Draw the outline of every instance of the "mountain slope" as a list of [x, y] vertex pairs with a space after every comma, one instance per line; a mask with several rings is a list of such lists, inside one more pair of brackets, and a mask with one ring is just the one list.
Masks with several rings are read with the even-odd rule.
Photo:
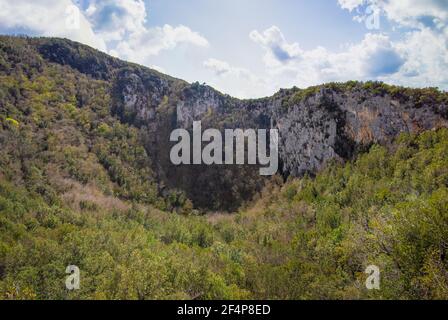
[[[32, 85], [46, 71], [57, 75], [61, 84], [52, 82], [50, 89], [57, 89], [64, 98], [59, 103], [76, 107], [73, 111], [95, 119], [84, 132], [89, 135], [99, 127], [106, 118], [116, 123], [129, 125], [130, 129], [138, 131], [141, 146], [145, 148], [150, 166], [141, 166], [146, 170], [151, 169], [158, 188], [157, 193], [166, 198], [177, 189], [193, 201], [196, 207], [211, 210], [235, 210], [261, 189], [267, 180], [259, 176], [257, 166], [173, 166], [169, 158], [170, 147], [169, 136], [175, 128], [191, 128], [193, 120], [201, 120], [204, 128], [279, 128], [280, 173], [286, 177], [291, 175], [297, 177], [320, 170], [330, 158], [346, 160], [373, 143], [390, 143], [400, 132], [418, 132], [447, 126], [447, 94], [433, 89], [411, 89], [389, 86], [379, 83], [359, 83], [331, 84], [302, 90], [296, 89], [282, 90], [272, 97], [255, 100], [239, 100], [222, 94], [207, 86], [187, 83], [134, 64], [126, 63], [78, 43], [60, 39], [2, 37], [1, 42], [2, 53], [1, 58], [2, 73], [8, 75], [12, 82], [26, 80]], [[4, 116], [32, 118], [16, 107], [34, 110], [19, 92], [16, 96], [10, 92], [22, 88], [7, 88], [3, 90], [2, 107]], [[4, 104], [8, 101], [13, 105], [12, 109]], [[73, 87], [62, 89], [68, 83]], [[54, 105], [59, 113], [62, 107]], [[101, 87], [99, 92], [93, 85]], [[101, 108], [101, 115], [95, 108]]]
[[[402, 135], [392, 146], [391, 150], [375, 145], [355, 162], [344, 165], [333, 163], [313, 179], [292, 180], [282, 186], [275, 184], [268, 186], [254, 205], [233, 215], [185, 216], [163, 212], [152, 207], [105, 196], [92, 186], [81, 186], [66, 180], [65, 193], [56, 193], [52, 199], [39, 192], [0, 179], [0, 299], [372, 299], [446, 299], [448, 295], [446, 244], [448, 240], [448, 129], [416, 136]], [[81, 271], [81, 290], [71, 292], [64, 289], [65, 267], [76, 264]], [[365, 289], [365, 267], [374, 264], [381, 270], [381, 291]]]

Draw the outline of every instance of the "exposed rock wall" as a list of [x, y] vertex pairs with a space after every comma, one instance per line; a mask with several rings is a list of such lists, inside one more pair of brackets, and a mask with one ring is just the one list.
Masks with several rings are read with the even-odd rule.
[[[418, 132], [448, 126], [447, 117], [441, 115], [448, 107], [443, 104], [425, 105], [417, 106], [415, 101], [411, 98], [402, 101], [387, 94], [376, 94], [360, 87], [345, 91], [324, 88], [296, 103], [284, 103], [284, 97], [278, 96], [263, 99], [242, 101], [222, 94], [209, 87], [196, 84], [184, 87], [176, 96], [163, 114], [152, 103], [160, 103], [160, 95], [167, 94], [165, 90], [154, 90], [134, 81], [123, 87], [126, 94], [125, 109], [134, 109], [147, 127], [152, 128], [151, 134], [157, 141], [152, 142], [152, 154], [157, 155], [158, 172], [164, 177], [168, 187], [184, 189], [191, 198], [201, 205], [205, 205], [219, 192], [216, 201], [221, 206], [227, 208], [237, 207], [262, 188], [266, 178], [258, 176], [258, 166], [235, 167], [229, 166], [216, 167], [198, 166], [176, 167], [169, 163], [169, 150], [172, 145], [168, 143], [169, 133], [176, 128], [191, 129], [193, 121], [202, 121], [204, 129], [211, 127], [220, 129], [231, 128], [278, 128], [280, 137], [279, 146], [280, 173], [284, 176], [298, 177], [307, 173], [312, 174], [319, 170], [331, 159], [348, 160], [358, 151], [374, 143], [388, 144], [402, 132]], [[146, 92], [153, 92], [151, 100]], [[246, 196], [241, 198], [242, 188]]]
[[[260, 189], [266, 178], [258, 177], [258, 166], [205, 167], [201, 166], [176, 167], [169, 162], [169, 152], [172, 145], [169, 141], [170, 132], [177, 128], [191, 128], [193, 120], [202, 120], [203, 128], [212, 127], [223, 130], [227, 128], [278, 128], [280, 137], [279, 148], [281, 174], [299, 176], [319, 170], [330, 159], [350, 159], [357, 150], [376, 142], [387, 144], [402, 132], [417, 132], [448, 126], [447, 94], [443, 93], [443, 99], [423, 100], [412, 90], [406, 90], [398, 95], [376, 87], [366, 87], [361, 84], [318, 87], [311, 91], [295, 89], [281, 91], [272, 97], [254, 100], [239, 100], [220, 93], [210, 87], [196, 83], [190, 85], [185, 82], [137, 65], [124, 62], [77, 43], [60, 39], [29, 40], [30, 45], [34, 45], [43, 58], [51, 62], [66, 65], [95, 79], [110, 82], [113, 99], [111, 109], [113, 115], [120, 117], [122, 121], [141, 128], [145, 145], [160, 180], [169, 188], [183, 189], [199, 206], [215, 203], [215, 208], [236, 208]], [[294, 98], [299, 92], [299, 99]]]

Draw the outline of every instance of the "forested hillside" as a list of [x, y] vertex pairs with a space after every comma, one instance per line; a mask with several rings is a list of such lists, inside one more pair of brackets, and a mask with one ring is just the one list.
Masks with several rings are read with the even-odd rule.
[[[206, 86], [192, 85], [145, 68], [118, 60], [67, 40], [0, 37], [0, 299], [279, 299], [448, 299], [448, 163], [447, 94], [434, 89], [410, 89], [375, 83], [330, 84], [314, 88], [283, 90], [273, 97], [259, 100], [241, 101], [221, 94]], [[197, 116], [209, 126], [279, 127], [283, 136], [281, 155], [283, 166], [279, 175], [268, 179], [258, 177], [256, 168], [247, 167], [225, 168], [221, 171], [199, 168], [175, 168], [167, 163], [169, 145], [165, 135], [176, 125], [186, 126]], [[381, 269], [381, 290], [366, 290], [364, 268], [373, 264]], [[69, 292], [65, 287], [67, 265], [77, 265], [81, 271], [81, 290]]]
[[[294, 179], [282, 186], [274, 183], [268, 187], [256, 203], [232, 215], [211, 215], [205, 216], [181, 215], [107, 196], [90, 186], [81, 187], [78, 182], [66, 180], [65, 190], [53, 191], [50, 196], [42, 189], [18, 185], [3, 178], [0, 184], [0, 290], [2, 298], [64, 299], [68, 298], [101, 299], [105, 298], [140, 299], [192, 298], [201, 299], [357, 299], [361, 298], [402, 299], [448, 299], [447, 251], [448, 229], [448, 129], [435, 132], [429, 132], [416, 137], [407, 135], [400, 137], [391, 151], [376, 145], [356, 161], [345, 165], [332, 164], [315, 178]], [[75, 264], [81, 268], [81, 290], [69, 293], [64, 286], [65, 266]], [[366, 265], [378, 265], [382, 273], [381, 291], [367, 291], [364, 286]], [[44, 177], [34, 176], [36, 183], [47, 186]]]

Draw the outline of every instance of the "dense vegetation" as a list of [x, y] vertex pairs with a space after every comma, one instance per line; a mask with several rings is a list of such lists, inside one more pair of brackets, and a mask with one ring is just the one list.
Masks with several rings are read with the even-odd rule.
[[[66, 193], [56, 193], [49, 197], [32, 188], [28, 189], [2, 179], [0, 186], [0, 286], [3, 298], [119, 298], [142, 299], [178, 298], [221, 299], [238, 298], [315, 299], [380, 298], [420, 299], [448, 298], [448, 282], [446, 254], [448, 237], [448, 130], [424, 133], [419, 137], [403, 136], [397, 141], [393, 151], [377, 146], [353, 163], [331, 165], [314, 179], [293, 180], [281, 187], [273, 183], [258, 202], [234, 215], [219, 215], [202, 217], [169, 213], [151, 207], [107, 197], [98, 191], [71, 186]], [[364, 286], [364, 268], [370, 264], [378, 265], [382, 272], [381, 291], [367, 291]], [[81, 291], [69, 292], [64, 288], [65, 267], [75, 263], [82, 271]]]
[[[143, 146], [145, 142], [144, 130], [120, 119], [111, 109], [111, 84], [58, 63], [47, 63], [20, 39], [0, 40], [0, 299], [170, 299], [370, 299], [437, 299], [448, 298], [447, 250], [448, 244], [448, 129], [414, 135], [403, 135], [390, 147], [372, 146], [370, 151], [345, 164], [331, 163], [314, 178], [290, 179], [285, 183], [278, 177], [273, 178], [259, 197], [233, 214], [200, 214], [182, 192], [166, 190], [152, 169], [152, 159]], [[381, 291], [365, 289], [365, 268], [373, 263], [381, 269]], [[67, 291], [65, 287], [67, 265], [77, 265], [81, 271], [81, 286], [79, 291]], [[429, 89], [421, 95], [427, 99], [442, 99], [440, 92]], [[108, 65], [89, 70], [102, 76], [110, 71]]]

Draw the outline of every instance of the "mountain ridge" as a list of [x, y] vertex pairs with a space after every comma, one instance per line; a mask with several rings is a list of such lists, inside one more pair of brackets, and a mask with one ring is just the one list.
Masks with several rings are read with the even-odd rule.
[[[257, 166], [227, 166], [217, 167], [199, 166], [181, 167], [172, 165], [169, 158], [169, 136], [171, 131], [178, 128], [191, 129], [192, 121], [202, 121], [204, 128], [229, 128], [278, 129], [280, 137], [279, 146], [280, 172], [285, 178], [289, 176], [297, 177], [318, 172], [331, 160], [347, 160], [374, 143], [388, 144], [402, 132], [416, 133], [448, 126], [448, 94], [433, 88], [414, 89], [392, 86], [377, 82], [363, 82], [331, 83], [304, 89], [283, 89], [270, 97], [242, 100], [223, 94], [209, 86], [186, 82], [160, 73], [149, 68], [118, 59], [79, 43], [65, 39], [43, 38], [13, 38], [2, 36], [3, 51], [8, 53], [8, 42], [18, 42], [19, 50], [30, 50], [28, 59], [33, 57], [35, 65], [50, 63], [70, 68], [97, 81], [105, 81], [110, 97], [110, 114], [121, 121], [137, 128], [143, 132], [144, 147], [152, 160], [152, 169], [160, 182], [159, 193], [166, 194], [165, 186], [170, 190], [180, 190], [200, 208], [234, 210], [262, 189], [267, 180], [257, 175]], [[83, 96], [75, 96], [77, 108], [83, 107]], [[235, 181], [240, 181], [235, 190]]]

